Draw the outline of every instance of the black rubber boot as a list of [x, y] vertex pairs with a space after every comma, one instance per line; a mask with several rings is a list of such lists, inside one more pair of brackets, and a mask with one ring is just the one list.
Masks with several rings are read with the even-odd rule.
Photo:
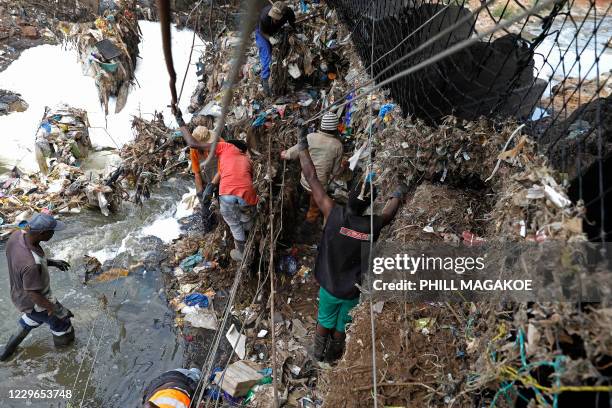
[[313, 356], [317, 362], [323, 361], [325, 354], [329, 341], [329, 336], [324, 336], [316, 332], [315, 331], [314, 345]]
[[75, 333], [73, 328], [71, 327], [69, 332], [59, 336], [53, 335], [53, 339], [55, 347], [64, 347], [69, 345], [73, 343], [75, 339]]
[[7, 343], [3, 352], [0, 356], [0, 361], [6, 361], [9, 357], [13, 355], [17, 348], [25, 338], [26, 338], [30, 331], [30, 329], [26, 329], [21, 326], [19, 331], [12, 335]]
[[245, 246], [245, 241], [241, 241], [235, 240], [235, 249], [230, 250], [230, 257], [235, 261], [241, 261], [243, 257], [243, 254]]
[[345, 340], [333, 339], [333, 337], [325, 354], [325, 362], [332, 363], [339, 359], [342, 355], [344, 351]]

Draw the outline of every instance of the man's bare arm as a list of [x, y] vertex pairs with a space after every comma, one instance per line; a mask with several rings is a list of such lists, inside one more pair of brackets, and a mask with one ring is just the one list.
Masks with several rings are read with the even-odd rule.
[[401, 200], [397, 198], [391, 198], [386, 204], [381, 215], [382, 219], [383, 226], [387, 225], [393, 220], [396, 215], [401, 203]]
[[311, 189], [312, 196], [325, 218], [327, 218], [334, 205], [334, 201], [327, 195], [324, 188], [318, 179], [315, 168], [307, 148], [299, 152], [299, 156], [302, 172]]
[[396, 190], [392, 193], [391, 197], [385, 206], [382, 213], [382, 218], [383, 226], [387, 225], [393, 220], [397, 213], [401, 204], [405, 198], [405, 197], [408, 192], [408, 187], [403, 183], [399, 183], [396, 188]]

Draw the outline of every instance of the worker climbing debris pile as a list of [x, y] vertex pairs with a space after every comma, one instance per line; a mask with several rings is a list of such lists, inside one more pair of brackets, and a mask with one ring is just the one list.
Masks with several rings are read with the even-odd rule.
[[95, 79], [99, 94], [100, 102], [107, 115], [110, 97], [116, 97], [115, 113], [120, 112], [126, 104], [130, 86], [133, 80], [139, 50], [138, 46], [141, 36], [136, 13], [136, 0], [123, 0], [118, 2], [116, 9], [106, 10], [92, 23], [62, 24], [60, 28], [67, 40], [76, 44], [81, 59], [84, 65], [84, 71]]
[[61, 105], [52, 109], [47, 107], [35, 138], [35, 152], [40, 172], [45, 175], [57, 164], [61, 163], [78, 166], [82, 159], [86, 158], [92, 146], [89, 134], [89, 123], [86, 111], [70, 107], [66, 105]]

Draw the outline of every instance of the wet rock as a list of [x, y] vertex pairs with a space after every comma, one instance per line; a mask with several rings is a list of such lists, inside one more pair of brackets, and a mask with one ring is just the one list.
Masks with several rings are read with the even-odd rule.
[[103, 272], [115, 268], [128, 269], [131, 263], [130, 254], [127, 252], [122, 252], [113, 259], [106, 260], [102, 265], [101, 269]]
[[8, 114], [14, 112], [22, 112], [28, 109], [28, 105], [25, 101], [21, 99], [21, 95], [13, 92], [4, 90], [0, 90], [0, 116]]

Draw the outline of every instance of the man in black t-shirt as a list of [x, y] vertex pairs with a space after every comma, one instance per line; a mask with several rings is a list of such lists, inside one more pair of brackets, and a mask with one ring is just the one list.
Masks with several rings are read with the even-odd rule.
[[302, 129], [298, 142], [299, 156], [303, 174], [310, 186], [313, 197], [326, 220], [315, 265], [315, 276], [320, 286], [318, 315], [314, 346], [314, 358], [319, 361], [333, 362], [341, 356], [344, 348], [346, 324], [351, 321], [349, 312], [359, 301], [359, 291], [355, 284], [360, 284], [362, 272], [361, 256], [362, 244], [378, 240], [381, 229], [394, 218], [407, 190], [404, 184], [399, 186], [387, 203], [381, 215], [363, 216], [365, 211], [375, 199], [376, 190], [368, 184], [359, 183], [349, 194], [349, 199], [346, 206], [337, 205], [327, 194], [317, 177], [315, 168], [309, 153], [305, 129]]
[[269, 5], [263, 8], [260, 14], [258, 26], [256, 30], [256, 42], [259, 52], [261, 67], [261, 79], [264, 92], [267, 96], [271, 96], [269, 81], [271, 60], [272, 56], [271, 45], [269, 39], [281, 30], [281, 29], [287, 22], [295, 29], [295, 15], [292, 9], [286, 6], [283, 1], [276, 1], [273, 5]]

